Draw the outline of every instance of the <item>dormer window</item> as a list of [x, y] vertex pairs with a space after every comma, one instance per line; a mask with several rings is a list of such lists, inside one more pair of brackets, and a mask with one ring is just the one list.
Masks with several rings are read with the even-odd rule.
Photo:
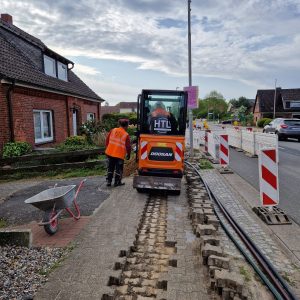
[[44, 55], [44, 66], [45, 74], [50, 75], [48, 76], [56, 77], [56, 64], [54, 59], [48, 56]]
[[58, 78], [62, 80], [67, 81], [67, 65], [64, 64], [60, 62], [57, 62], [57, 68]]
[[44, 70], [47, 75], [66, 81], [68, 81], [68, 74], [67, 65], [50, 57], [46, 55], [44, 55]]

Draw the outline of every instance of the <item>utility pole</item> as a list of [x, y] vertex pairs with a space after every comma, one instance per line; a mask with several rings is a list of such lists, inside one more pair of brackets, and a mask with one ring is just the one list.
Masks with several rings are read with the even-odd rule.
[[[188, 60], [189, 80], [189, 86], [192, 86], [192, 70], [191, 51], [191, 0], [188, 0]], [[192, 110], [193, 109], [189, 108], [189, 125], [190, 145], [190, 154], [192, 158], [193, 156], [193, 117]]]
[[277, 94], [276, 96], [277, 92], [277, 79], [275, 79], [275, 87], [274, 100], [273, 115], [273, 119], [277, 118], [276, 117], [276, 98]]

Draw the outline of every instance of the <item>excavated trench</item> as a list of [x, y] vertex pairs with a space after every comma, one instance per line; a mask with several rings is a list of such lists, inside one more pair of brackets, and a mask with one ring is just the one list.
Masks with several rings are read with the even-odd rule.
[[138, 299], [157, 299], [158, 290], [167, 290], [167, 280], [160, 280], [163, 274], [167, 272], [169, 266], [176, 267], [176, 260], [170, 260], [170, 256], [176, 252], [175, 243], [166, 241], [167, 221], [168, 208], [167, 205], [167, 196], [163, 195], [149, 195], [138, 227], [138, 231], [133, 245], [129, 251], [120, 251], [120, 257], [126, 257], [125, 263], [116, 262], [115, 269], [121, 269], [122, 273], [120, 278], [110, 277], [108, 285], [114, 287], [114, 294], [111, 298], [106, 295], [101, 299], [137, 300]]

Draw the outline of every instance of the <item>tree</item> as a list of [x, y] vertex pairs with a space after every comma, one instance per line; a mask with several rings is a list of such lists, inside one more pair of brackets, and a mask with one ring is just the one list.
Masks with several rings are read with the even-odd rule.
[[249, 109], [251, 107], [251, 103], [250, 102], [246, 97], [242, 96], [237, 99], [232, 99], [228, 102], [231, 104], [232, 104], [233, 108], [240, 108], [242, 106], [246, 107], [246, 109]]
[[221, 118], [226, 114], [228, 105], [224, 98], [222, 94], [217, 92], [218, 91], [212, 91], [202, 100], [199, 99], [199, 108], [193, 110], [193, 114], [198, 118], [206, 118], [208, 117], [208, 113], [212, 113], [214, 118], [220, 117]]

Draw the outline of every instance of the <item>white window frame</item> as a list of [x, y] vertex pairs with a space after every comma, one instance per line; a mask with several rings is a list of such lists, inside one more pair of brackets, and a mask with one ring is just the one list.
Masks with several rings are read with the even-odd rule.
[[[48, 56], [44, 54], [44, 71], [46, 75], [53, 77], [57, 77], [57, 73], [56, 60], [51, 57]], [[54, 69], [54, 73], [52, 74], [47, 73], [46, 70], [46, 61], [47, 61], [53, 64]]]
[[[97, 114], [93, 113], [89, 112], [91, 113], [87, 113], [87, 121], [94, 121], [96, 119], [96, 115]], [[94, 116], [91, 118], [89, 117]]]
[[[33, 114], [36, 113], [40, 113], [41, 127], [41, 132], [42, 138], [35, 139], [35, 143], [37, 144], [41, 143], [50, 142], [54, 140], [53, 131], [53, 115], [51, 110], [33, 110]], [[51, 136], [49, 137], [44, 137], [43, 124], [44, 121], [42, 115], [43, 117], [43, 113], [50, 113], [50, 126]]]
[[[59, 61], [57, 61], [57, 75], [58, 79], [60, 79], [64, 81], [68, 81], [68, 69], [67, 65], [62, 63]], [[61, 68], [63, 66], [65, 71], [64, 75], [66, 76], [64, 78], [60, 77], [59, 70], [60, 66]]]

